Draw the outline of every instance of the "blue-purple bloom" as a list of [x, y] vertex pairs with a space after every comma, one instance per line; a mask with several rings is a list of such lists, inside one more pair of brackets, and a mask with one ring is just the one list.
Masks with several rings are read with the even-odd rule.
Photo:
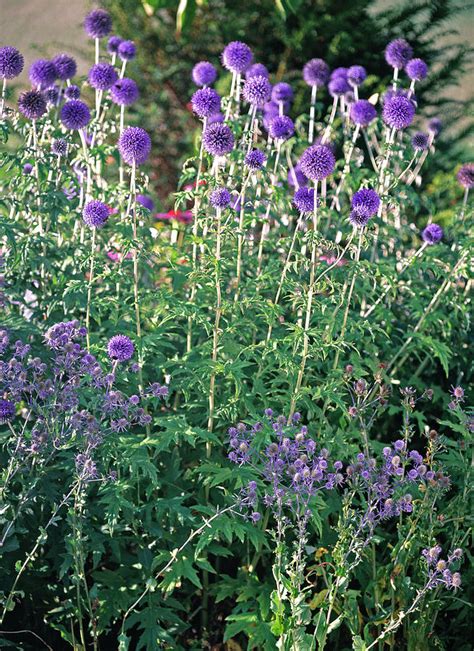
[[217, 209], [221, 209], [225, 208], [230, 204], [231, 200], [231, 195], [227, 188], [221, 187], [216, 189], [211, 192], [209, 201], [212, 206]]
[[133, 59], [136, 55], [136, 46], [134, 42], [129, 40], [125, 41], [125, 40], [119, 44], [118, 49], [118, 54], [122, 61], [128, 61]]
[[271, 93], [271, 99], [276, 102], [291, 102], [293, 98], [293, 90], [291, 86], [287, 83], [283, 82], [279, 82], [273, 86]]
[[4, 424], [8, 422], [14, 418], [15, 414], [15, 405], [11, 401], [0, 399], [0, 424]]
[[303, 186], [298, 189], [295, 193], [293, 199], [293, 203], [298, 210], [302, 213], [309, 213], [313, 212], [314, 208], [314, 196], [315, 196], [313, 188], [308, 188]]
[[418, 81], [425, 79], [428, 73], [428, 67], [426, 63], [422, 59], [418, 58], [414, 58], [409, 61], [406, 65], [405, 70], [408, 76], [411, 80]]
[[94, 89], [103, 91], [111, 88], [118, 78], [115, 68], [111, 64], [103, 62], [94, 65], [89, 69], [88, 78], [89, 83]]
[[28, 175], [30, 175], [33, 170], [33, 165], [30, 163], [25, 163], [23, 167], [23, 174]]
[[109, 218], [110, 213], [108, 207], [100, 201], [96, 200], [90, 200], [85, 206], [82, 214], [84, 223], [92, 228], [102, 228]]
[[24, 59], [22, 54], [15, 47], [9, 46], [4, 46], [0, 48], [0, 78], [7, 79], [12, 79], [19, 75], [22, 71], [24, 66]]
[[248, 68], [245, 73], [246, 79], [255, 76], [261, 76], [269, 78], [269, 72], [265, 65], [259, 63], [255, 63]]
[[439, 118], [435, 117], [430, 120], [428, 124], [428, 131], [433, 134], [438, 136], [442, 129], [443, 125], [442, 121]]
[[331, 78], [328, 84], [328, 90], [331, 96], [340, 96], [346, 93], [351, 90], [351, 88], [346, 77], [341, 74]]
[[29, 91], [25, 91], [20, 94], [18, 101], [18, 109], [23, 115], [29, 119], [35, 120], [40, 118], [46, 113], [47, 107], [45, 99], [41, 91], [31, 90]]
[[143, 164], [148, 159], [151, 149], [151, 141], [150, 137], [146, 131], [139, 127], [127, 127], [122, 133], [118, 141], [118, 148], [121, 156], [124, 161], [131, 166]]
[[415, 151], [423, 151], [427, 149], [429, 142], [429, 138], [427, 134], [423, 132], [416, 132], [412, 137], [411, 142], [412, 146]]
[[245, 43], [238, 41], [232, 41], [224, 49], [222, 55], [222, 63], [225, 68], [234, 73], [243, 73], [250, 66], [253, 57], [251, 49]]
[[469, 190], [474, 187], [474, 163], [467, 163], [462, 165], [457, 174], [457, 179], [461, 186]]
[[118, 52], [119, 45], [123, 42], [123, 40], [120, 36], [116, 35], [112, 35], [108, 40], [107, 46], [107, 50], [109, 54], [117, 54]]
[[413, 50], [406, 40], [400, 38], [392, 41], [388, 44], [385, 50], [385, 58], [388, 64], [394, 68], [399, 69], [403, 69], [408, 62], [412, 58]]
[[245, 157], [244, 163], [247, 167], [253, 171], [257, 171], [262, 167], [265, 162], [267, 157], [264, 152], [258, 149], [252, 149]]
[[377, 213], [380, 203], [380, 198], [375, 190], [368, 188], [363, 188], [354, 193], [352, 198], [351, 205], [352, 210], [364, 216], [370, 217]]
[[102, 38], [106, 36], [111, 32], [112, 26], [112, 21], [108, 12], [102, 9], [95, 9], [86, 16], [84, 23], [86, 33], [92, 38]]
[[360, 86], [364, 82], [367, 77], [366, 69], [362, 66], [358, 65], [354, 65], [349, 68], [347, 72], [347, 77], [348, 81], [351, 86]]
[[151, 197], [150, 197], [146, 195], [138, 194], [136, 200], [137, 198], [137, 202], [150, 211], [154, 211], [154, 203]]
[[358, 100], [353, 103], [350, 108], [350, 116], [353, 122], [357, 125], [363, 126], [364, 127], [369, 125], [377, 116], [377, 112], [375, 108], [368, 100], [362, 99], [363, 100]]
[[320, 181], [324, 179], [328, 176], [333, 173], [335, 166], [335, 158], [331, 148], [325, 145], [315, 145], [306, 149], [300, 160], [300, 168], [307, 178], [313, 181]]
[[304, 186], [308, 183], [308, 178], [304, 175], [299, 164], [296, 164], [293, 168], [288, 170], [287, 179], [289, 185], [293, 187], [300, 186]]
[[77, 65], [75, 59], [69, 55], [65, 53], [61, 53], [52, 58], [52, 62], [54, 65], [56, 70], [57, 78], [62, 81], [65, 81], [74, 77], [77, 71]]
[[111, 98], [114, 103], [121, 106], [128, 106], [134, 103], [139, 98], [139, 90], [135, 80], [128, 78], [123, 78], [117, 80], [110, 89]]
[[51, 149], [53, 153], [59, 156], [65, 156], [67, 153], [68, 148], [68, 144], [66, 140], [63, 138], [58, 138], [54, 140], [52, 144]]
[[80, 88], [76, 85], [71, 85], [65, 88], [64, 94], [66, 98], [71, 100], [75, 100], [79, 99], [80, 95]]
[[269, 123], [269, 133], [272, 138], [283, 141], [289, 139], [293, 135], [294, 131], [294, 124], [292, 120], [287, 116], [283, 115], [274, 117]]
[[383, 107], [383, 118], [385, 123], [391, 127], [399, 130], [408, 127], [413, 121], [415, 114], [415, 107], [413, 103], [409, 98], [402, 94], [395, 94], [386, 100]]
[[262, 76], [253, 76], [246, 80], [243, 89], [243, 96], [252, 105], [260, 108], [264, 106], [266, 102], [270, 99], [272, 88], [270, 83], [266, 77]]
[[225, 124], [217, 122], [207, 126], [203, 133], [202, 141], [205, 151], [214, 156], [222, 156], [229, 153], [233, 149], [235, 140], [231, 129]]
[[120, 362], [127, 361], [133, 357], [135, 349], [133, 343], [129, 337], [120, 334], [114, 336], [109, 340], [107, 349], [109, 357]]
[[69, 129], [76, 130], [83, 129], [90, 122], [91, 116], [88, 106], [80, 100], [71, 100], [66, 102], [61, 109], [60, 116], [61, 122]]
[[442, 239], [443, 235], [443, 229], [437, 224], [431, 222], [422, 232], [422, 238], [427, 244], [432, 245], [437, 244]]
[[214, 65], [207, 61], [201, 61], [196, 64], [193, 68], [192, 73], [192, 78], [194, 82], [197, 86], [208, 86], [212, 84], [215, 80], [217, 76], [217, 72]]
[[329, 67], [322, 59], [315, 58], [306, 63], [303, 69], [303, 77], [305, 82], [310, 86], [324, 86], [328, 81], [330, 72]]
[[57, 77], [57, 72], [53, 62], [45, 59], [38, 59], [31, 64], [29, 71], [29, 78], [33, 86], [40, 89], [45, 89], [53, 85]]
[[214, 89], [206, 87], [198, 90], [193, 94], [191, 101], [194, 113], [201, 118], [207, 118], [214, 114], [219, 113], [221, 108], [221, 99], [218, 93]]

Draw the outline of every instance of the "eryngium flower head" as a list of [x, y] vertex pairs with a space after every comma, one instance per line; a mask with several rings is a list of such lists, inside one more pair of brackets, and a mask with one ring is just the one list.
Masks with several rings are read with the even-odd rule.
[[261, 168], [266, 160], [266, 156], [265, 153], [258, 149], [252, 149], [245, 157], [244, 163], [251, 170], [255, 171]]
[[97, 90], [107, 90], [111, 88], [118, 78], [115, 68], [109, 63], [98, 63], [91, 67], [88, 74], [88, 80], [90, 85]]
[[66, 102], [61, 109], [60, 116], [61, 121], [66, 128], [74, 130], [83, 129], [89, 123], [91, 116], [88, 106], [80, 100], [71, 100]]
[[95, 9], [86, 16], [84, 23], [85, 30], [89, 37], [94, 38], [102, 38], [106, 36], [111, 32], [112, 26], [112, 21], [108, 12], [102, 9]]
[[139, 98], [139, 90], [135, 80], [128, 78], [121, 79], [118, 79], [110, 89], [111, 98], [114, 103], [123, 106], [128, 106], [134, 103]]
[[405, 70], [408, 76], [412, 80], [419, 81], [425, 79], [428, 73], [428, 67], [426, 63], [422, 59], [418, 58], [414, 58], [409, 61], [406, 65]]
[[366, 69], [362, 66], [358, 65], [354, 65], [349, 68], [347, 73], [347, 77], [348, 81], [351, 86], [358, 86], [362, 84], [365, 80], [367, 78], [367, 74]]
[[150, 212], [154, 210], [154, 203], [151, 197], [144, 195], [140, 194], [138, 195], [137, 196], [137, 202], [150, 211]]
[[291, 102], [293, 98], [293, 92], [292, 88], [289, 84], [284, 82], [281, 82], [274, 85], [271, 92], [271, 99], [276, 102]]
[[66, 88], [64, 92], [66, 98], [71, 100], [75, 100], [79, 99], [80, 95], [80, 88], [76, 85], [71, 85], [67, 87]]
[[85, 205], [82, 216], [85, 224], [92, 228], [100, 228], [104, 226], [109, 217], [110, 212], [107, 206], [99, 200], [92, 200]]
[[127, 61], [131, 60], [135, 57], [136, 53], [136, 46], [133, 41], [127, 40], [128, 41], [123, 41], [119, 44], [118, 49], [118, 54], [122, 61]]
[[433, 134], [438, 136], [441, 131], [443, 126], [442, 122], [439, 118], [435, 117], [430, 120], [428, 124], [428, 131]]
[[427, 244], [432, 245], [436, 244], [442, 239], [443, 235], [443, 230], [438, 224], [432, 223], [427, 226], [422, 232], [422, 238]]
[[212, 84], [215, 80], [217, 76], [217, 71], [213, 64], [207, 61], [201, 61], [196, 64], [193, 68], [192, 73], [192, 78], [194, 82], [197, 86], [208, 86]]
[[15, 405], [10, 401], [4, 399], [0, 399], [0, 423], [4, 424], [5, 423], [13, 419], [15, 415]]
[[248, 68], [245, 73], [246, 79], [256, 76], [262, 76], [268, 78], [269, 76], [269, 72], [265, 65], [259, 63], [255, 63]]
[[411, 142], [412, 146], [415, 151], [422, 151], [428, 148], [429, 139], [428, 135], [422, 132], [418, 132], [413, 135]]
[[369, 218], [377, 213], [380, 203], [379, 195], [373, 189], [363, 188], [353, 194], [351, 205], [352, 210], [359, 215]]
[[231, 199], [231, 195], [229, 191], [224, 187], [220, 187], [211, 192], [210, 197], [210, 202], [213, 207], [217, 209], [222, 209], [226, 207], [230, 204]]
[[406, 40], [402, 39], [395, 39], [388, 44], [385, 50], [385, 59], [388, 64], [394, 68], [403, 69], [404, 67], [413, 56], [413, 50]]
[[142, 165], [147, 159], [151, 150], [151, 141], [150, 137], [146, 131], [139, 127], [127, 127], [122, 133], [119, 139], [118, 144], [119, 151], [122, 158], [128, 165]]
[[9, 46], [0, 47], [0, 77], [4, 79], [11, 79], [16, 77], [22, 72], [24, 65], [24, 59], [22, 55], [15, 47]]
[[77, 71], [77, 66], [76, 62], [73, 57], [65, 53], [61, 53], [52, 58], [52, 63], [54, 64], [57, 74], [57, 78], [63, 81], [65, 81], [74, 77]]
[[412, 101], [406, 96], [401, 94], [397, 94], [388, 98], [385, 102], [383, 108], [383, 118], [385, 123], [391, 127], [399, 130], [407, 127], [412, 123], [415, 113], [415, 107]]
[[116, 35], [112, 35], [108, 40], [107, 47], [107, 52], [110, 54], [116, 54], [118, 53], [118, 49], [123, 40], [121, 37]]
[[53, 153], [59, 156], [63, 156], [67, 155], [68, 145], [66, 140], [62, 138], [57, 138], [59, 139], [54, 140], [52, 144], [51, 149]]
[[351, 88], [346, 77], [341, 74], [336, 76], [332, 77], [328, 84], [328, 91], [332, 97], [339, 96], [343, 95], [351, 89]]
[[287, 116], [284, 115], [275, 117], [270, 121], [269, 126], [269, 133], [271, 137], [277, 140], [286, 140], [292, 136], [294, 132], [294, 124], [292, 120]]
[[210, 125], [203, 132], [202, 140], [204, 149], [210, 154], [216, 156], [222, 156], [229, 153], [234, 148], [234, 137], [230, 128], [225, 124], [217, 122]]
[[245, 43], [238, 41], [232, 41], [224, 49], [222, 53], [222, 65], [228, 70], [235, 73], [243, 73], [251, 64], [253, 56], [250, 47]]
[[306, 149], [300, 160], [300, 166], [302, 171], [307, 178], [313, 181], [319, 181], [324, 179], [328, 176], [333, 173], [335, 166], [335, 157], [330, 147], [323, 145], [315, 145]]
[[130, 338], [124, 335], [119, 334], [112, 337], [108, 343], [108, 354], [111, 359], [121, 362], [131, 359], [134, 353], [134, 345]]
[[45, 59], [38, 59], [31, 64], [29, 71], [29, 78], [33, 86], [41, 89], [45, 89], [53, 85], [57, 77], [57, 72], [53, 62]]
[[305, 82], [310, 86], [322, 86], [326, 84], [329, 78], [330, 71], [328, 66], [324, 60], [315, 58], [306, 63], [303, 69], [303, 77]]
[[474, 185], [474, 163], [465, 163], [459, 170], [457, 174], [457, 179], [462, 186], [467, 189], [471, 189]]
[[220, 112], [221, 106], [221, 99], [218, 93], [213, 88], [203, 88], [196, 91], [193, 95], [191, 101], [194, 113], [202, 118], [206, 118], [212, 115]]
[[311, 213], [314, 209], [314, 188], [300, 187], [295, 193], [293, 198], [293, 202], [296, 208], [302, 213]]
[[267, 78], [263, 76], [257, 75], [258, 76], [253, 76], [246, 80], [243, 89], [243, 96], [251, 105], [262, 108], [266, 102], [270, 99], [272, 90], [271, 84]]
[[356, 125], [365, 126], [369, 125], [377, 116], [377, 112], [374, 106], [367, 100], [362, 99], [354, 102], [350, 108], [350, 116], [352, 120]]
[[28, 91], [25, 91], [20, 94], [18, 101], [18, 110], [26, 117], [34, 120], [39, 118], [46, 113], [47, 108], [46, 101], [41, 91], [32, 90]]

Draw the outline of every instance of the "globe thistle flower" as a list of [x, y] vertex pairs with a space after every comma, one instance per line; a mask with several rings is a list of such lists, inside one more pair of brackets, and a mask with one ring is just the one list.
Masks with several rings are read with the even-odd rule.
[[305, 82], [310, 86], [324, 86], [328, 81], [330, 72], [329, 67], [323, 59], [314, 58], [306, 63], [303, 69], [303, 77]]
[[358, 86], [362, 84], [365, 80], [367, 78], [367, 74], [366, 69], [362, 66], [358, 65], [354, 65], [349, 68], [347, 72], [347, 80], [351, 86]]
[[134, 345], [130, 338], [124, 335], [119, 334], [114, 336], [109, 340], [107, 349], [109, 357], [113, 360], [121, 362], [127, 361], [133, 357], [135, 349]]
[[383, 118], [385, 123], [391, 127], [398, 130], [408, 127], [413, 121], [415, 113], [415, 107], [412, 101], [404, 95], [400, 94], [396, 94], [385, 101], [383, 108]]
[[9, 46], [0, 47], [0, 78], [7, 79], [12, 79], [20, 75], [24, 67], [24, 59], [21, 53], [15, 47]]
[[213, 64], [207, 61], [201, 61], [196, 64], [193, 68], [192, 73], [192, 79], [194, 83], [198, 86], [208, 86], [212, 84], [215, 80], [217, 76], [217, 71]]
[[377, 116], [377, 112], [375, 107], [367, 100], [358, 100], [351, 104], [350, 111], [350, 117], [355, 124], [365, 127], [369, 125]]
[[351, 205], [352, 210], [359, 215], [369, 218], [378, 212], [380, 201], [379, 196], [375, 190], [367, 188], [363, 188], [354, 193], [352, 198]]
[[442, 239], [443, 235], [443, 230], [438, 224], [432, 223], [427, 226], [422, 232], [422, 238], [427, 244], [432, 245], [437, 244]]
[[119, 44], [118, 49], [118, 55], [122, 61], [129, 61], [136, 57], [136, 46], [133, 41], [127, 40], [128, 41], [123, 41]]
[[272, 138], [283, 141], [289, 139], [293, 135], [294, 131], [294, 124], [292, 120], [287, 116], [284, 115], [275, 117], [270, 121], [269, 126], [269, 133]]
[[46, 113], [47, 109], [46, 101], [42, 93], [36, 90], [32, 90], [28, 91], [25, 91], [20, 94], [18, 101], [18, 109], [23, 115], [29, 119], [35, 120], [40, 118]]
[[234, 137], [230, 128], [226, 125], [222, 123], [215, 123], [208, 126], [203, 133], [202, 140], [204, 149], [210, 154], [216, 156], [222, 156], [229, 153], [234, 148]]
[[4, 424], [10, 421], [14, 418], [16, 412], [14, 403], [10, 401], [4, 399], [0, 399], [0, 424]]
[[281, 82], [274, 85], [271, 92], [271, 99], [275, 102], [291, 102], [293, 98], [293, 92], [292, 88], [289, 84], [284, 82]]
[[213, 114], [207, 118], [207, 125], [212, 124], [217, 122], [221, 123], [225, 121], [225, 116], [220, 112], [218, 113]]
[[331, 72], [330, 79], [333, 79], [337, 77], [342, 77], [346, 79], [347, 81], [348, 75], [348, 68], [346, 67], [337, 67]]
[[217, 209], [224, 209], [230, 204], [231, 200], [231, 193], [224, 187], [220, 187], [211, 192], [209, 201], [212, 206]]
[[86, 16], [84, 23], [85, 30], [89, 37], [96, 39], [102, 38], [106, 36], [111, 32], [112, 26], [112, 21], [108, 12], [102, 9], [95, 9]]
[[262, 108], [271, 96], [272, 88], [270, 83], [266, 77], [262, 76], [253, 76], [246, 80], [243, 89], [243, 95], [246, 100], [255, 107]]
[[59, 138], [54, 140], [51, 146], [51, 149], [53, 153], [59, 156], [65, 156], [67, 153], [68, 148], [68, 144], [66, 140], [62, 138]]
[[52, 62], [56, 70], [57, 78], [62, 81], [65, 81], [75, 76], [77, 72], [77, 65], [75, 59], [69, 55], [65, 53], [61, 53], [52, 58]]
[[462, 187], [469, 190], [474, 187], [474, 163], [466, 163], [460, 168], [456, 176], [458, 181]]
[[98, 63], [91, 67], [88, 74], [88, 79], [89, 83], [94, 89], [103, 91], [111, 88], [118, 78], [115, 68], [110, 63]]
[[428, 131], [431, 133], [436, 136], [442, 131], [443, 124], [441, 120], [439, 118], [435, 117], [430, 120], [428, 124]]
[[203, 88], [196, 91], [193, 95], [191, 101], [194, 113], [201, 118], [206, 118], [212, 115], [220, 112], [221, 106], [221, 99], [218, 93], [213, 88]]
[[31, 64], [29, 71], [29, 78], [33, 86], [34, 86], [40, 89], [45, 89], [53, 85], [57, 77], [57, 72], [53, 62], [45, 59], [38, 59]]
[[335, 157], [330, 147], [323, 145], [315, 145], [306, 149], [300, 160], [300, 166], [302, 171], [309, 180], [316, 181], [320, 181], [324, 179], [328, 176], [333, 173], [335, 166]]
[[427, 149], [429, 145], [429, 139], [428, 135], [423, 132], [418, 132], [413, 135], [411, 142], [412, 146], [415, 151], [423, 151]]
[[313, 212], [314, 208], [314, 188], [300, 187], [295, 193], [293, 199], [293, 203], [298, 210], [302, 213], [309, 213]]
[[123, 78], [117, 80], [110, 89], [111, 98], [114, 103], [121, 106], [128, 106], [134, 103], [139, 98], [139, 90], [135, 80], [128, 78]]
[[245, 73], [246, 79], [256, 76], [261, 76], [269, 78], [269, 72], [265, 65], [259, 63], [255, 63], [248, 68]]
[[118, 49], [123, 40], [122, 38], [116, 35], [112, 35], [108, 40], [107, 47], [107, 51], [108, 53], [113, 55], [118, 53]]
[[413, 81], [420, 81], [426, 78], [428, 71], [428, 67], [426, 63], [421, 59], [417, 58], [409, 60], [405, 67], [405, 70], [409, 78]]
[[138, 203], [139, 203], [144, 207], [151, 212], [154, 210], [154, 203], [151, 197], [145, 195], [139, 194], [136, 199]]
[[412, 58], [413, 50], [406, 40], [400, 38], [392, 41], [388, 44], [385, 50], [385, 60], [390, 66], [396, 69], [403, 69], [408, 62]]
[[44, 95], [46, 100], [47, 100], [47, 103], [54, 105], [58, 104], [59, 96], [59, 87], [55, 85], [46, 90]]
[[33, 165], [29, 163], [26, 163], [23, 167], [23, 174], [28, 175], [30, 175], [33, 170]]
[[66, 98], [71, 100], [75, 100], [79, 99], [80, 95], [80, 88], [76, 85], [71, 85], [65, 88], [64, 94]]
[[71, 100], [66, 102], [61, 109], [60, 116], [61, 121], [66, 128], [73, 130], [79, 130], [85, 128], [90, 121], [91, 115], [88, 106], [80, 100]]
[[303, 173], [299, 164], [296, 164], [293, 168], [288, 170], [287, 178], [288, 184], [292, 187], [296, 187], [297, 185], [300, 187], [307, 185], [308, 179]]
[[119, 139], [118, 144], [119, 151], [122, 158], [128, 165], [142, 165], [147, 159], [151, 150], [151, 141], [150, 137], [146, 131], [139, 127], [127, 127], [122, 133]]
[[338, 75], [331, 78], [328, 84], [328, 91], [332, 97], [339, 96], [343, 95], [350, 90], [350, 86], [348, 82], [346, 77], [342, 75]]
[[100, 201], [96, 200], [92, 200], [85, 205], [82, 215], [84, 223], [91, 228], [102, 228], [108, 219], [110, 214], [108, 207]]
[[241, 73], [245, 72], [252, 62], [253, 56], [252, 52], [248, 45], [239, 41], [232, 41], [224, 49], [222, 55], [222, 65], [228, 70], [234, 73]]
[[258, 149], [253, 149], [245, 155], [244, 163], [247, 167], [253, 171], [257, 171], [262, 167], [265, 162], [267, 157], [266, 157], [265, 153]]

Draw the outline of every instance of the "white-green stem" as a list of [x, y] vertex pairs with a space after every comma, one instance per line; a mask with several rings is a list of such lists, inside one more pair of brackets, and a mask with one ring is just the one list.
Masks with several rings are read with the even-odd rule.
[[94, 226], [92, 229], [91, 245], [89, 274], [87, 295], [86, 316], [85, 324], [86, 330], [86, 336], [87, 350], [90, 351], [90, 316], [92, 293], [92, 287], [93, 281], [95, 252], [96, 236], [96, 229]]
[[430, 133], [429, 139], [427, 147], [423, 152], [419, 159], [418, 163], [413, 171], [407, 181], [407, 186], [411, 186], [418, 176], [425, 161], [428, 155], [430, 149], [433, 143], [434, 138], [434, 134]]
[[339, 203], [338, 198], [344, 184], [345, 179], [350, 170], [350, 163], [355, 146], [359, 133], [360, 129], [360, 125], [356, 124], [351, 141], [345, 157], [345, 162], [342, 174], [339, 182], [333, 197], [331, 205], [331, 210], [332, 210], [337, 206], [339, 210]]
[[32, 120], [33, 147], [34, 157], [34, 163], [36, 186], [36, 200], [38, 215], [38, 222], [39, 232], [41, 236], [44, 235], [44, 230], [42, 217], [41, 210], [40, 187], [39, 168], [39, 164], [38, 160], [39, 156], [38, 147], [38, 141], [36, 124], [36, 120]]
[[313, 143], [314, 137], [315, 113], [316, 105], [317, 89], [317, 85], [313, 85], [311, 88], [311, 92], [310, 115], [308, 136], [308, 141], [310, 145]]
[[271, 182], [270, 195], [268, 199], [268, 203], [262, 227], [257, 258], [258, 262], [257, 267], [257, 279], [260, 277], [262, 269], [263, 259], [263, 246], [270, 229], [270, 217], [271, 203], [274, 187], [276, 186], [277, 178], [277, 172], [280, 159], [282, 141], [277, 139], [277, 148], [273, 171], [271, 178]]
[[95, 38], [95, 64], [97, 64], [99, 63], [100, 53], [100, 42], [99, 38]]
[[5, 102], [6, 90], [6, 77], [3, 78], [2, 87], [1, 97], [0, 112], [0, 117], [3, 117], [4, 106]]
[[377, 175], [379, 172], [379, 170], [375, 159], [374, 154], [371, 143], [370, 142], [367, 135], [366, 131], [363, 127], [362, 129], [362, 133], [364, 138], [371, 163], [374, 170]]
[[123, 60], [119, 76], [121, 80], [123, 78], [124, 78], [127, 62], [127, 60]]
[[[208, 424], [208, 431], [212, 433], [214, 424], [215, 404], [215, 391], [216, 367], [218, 354], [219, 332], [222, 309], [222, 299], [220, 273], [221, 255], [221, 208], [216, 208], [216, 237], [215, 260], [215, 285], [216, 297], [215, 318], [213, 332], [212, 359], [212, 367], [208, 400], [209, 407]], [[206, 456], [210, 457], [211, 446], [210, 442], [206, 442]]]
[[337, 109], [338, 104], [339, 96], [335, 95], [333, 99], [333, 103], [329, 120], [324, 132], [321, 142], [325, 144], [329, 137], [332, 129], [332, 125], [334, 121]]

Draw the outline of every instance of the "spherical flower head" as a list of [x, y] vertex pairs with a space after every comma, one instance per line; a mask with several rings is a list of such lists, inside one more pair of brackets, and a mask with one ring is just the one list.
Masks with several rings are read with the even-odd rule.
[[245, 73], [246, 79], [256, 76], [261, 76], [269, 78], [269, 72], [265, 65], [259, 63], [255, 63], [248, 68]]
[[355, 227], [364, 228], [367, 224], [371, 217], [358, 212], [358, 211], [353, 210], [350, 212], [349, 219], [350, 223]]
[[59, 87], [55, 85], [46, 90], [45, 93], [45, 97], [47, 101], [47, 103], [54, 105], [56, 105], [58, 101], [59, 97]]
[[128, 41], [123, 41], [119, 44], [118, 48], [118, 52], [119, 56], [122, 61], [128, 61], [133, 59], [136, 55], [136, 46], [133, 41], [127, 40]]
[[289, 139], [293, 135], [294, 131], [294, 124], [292, 120], [287, 116], [284, 115], [275, 117], [270, 121], [269, 126], [269, 133], [272, 138], [283, 141]]
[[398, 69], [403, 69], [413, 55], [413, 50], [406, 40], [402, 39], [395, 39], [388, 44], [385, 50], [385, 61], [392, 67]]
[[109, 63], [98, 63], [91, 67], [88, 74], [88, 80], [90, 85], [97, 90], [107, 90], [111, 88], [118, 78], [115, 68]]
[[365, 216], [369, 218], [378, 212], [380, 201], [379, 196], [375, 190], [368, 188], [362, 188], [353, 194], [351, 205], [352, 210], [359, 215]]
[[329, 67], [324, 60], [315, 57], [306, 63], [303, 69], [303, 77], [305, 82], [310, 86], [324, 86], [328, 81], [330, 72]]
[[128, 78], [123, 78], [117, 80], [110, 89], [111, 98], [114, 103], [121, 106], [128, 106], [134, 103], [139, 98], [139, 90], [135, 80]]
[[60, 116], [61, 121], [66, 128], [73, 130], [83, 129], [90, 122], [91, 116], [88, 106], [80, 100], [71, 100], [66, 102], [61, 109]]
[[52, 62], [56, 69], [57, 74], [57, 78], [62, 81], [65, 81], [74, 77], [77, 71], [77, 65], [75, 59], [69, 55], [65, 53], [61, 53], [52, 58]]
[[137, 195], [137, 202], [150, 211], [154, 211], [154, 203], [151, 197], [144, 195], [141, 194]]
[[92, 228], [102, 228], [108, 219], [110, 214], [108, 207], [100, 201], [96, 200], [92, 200], [86, 204], [83, 210], [83, 220], [86, 225]]
[[222, 55], [222, 65], [228, 70], [234, 73], [244, 73], [251, 63], [253, 58], [252, 51], [248, 45], [239, 41], [232, 41], [224, 49]]
[[289, 169], [287, 176], [288, 184], [292, 187], [296, 187], [297, 185], [301, 187], [307, 185], [308, 179], [303, 173], [299, 164], [298, 164], [292, 168], [294, 169]]
[[354, 65], [349, 68], [347, 72], [347, 80], [351, 86], [360, 86], [364, 82], [367, 77], [366, 69], [362, 66], [358, 65]]
[[15, 415], [15, 406], [13, 402], [4, 399], [0, 399], [0, 423], [4, 424], [13, 419]]
[[133, 357], [135, 349], [133, 343], [129, 337], [120, 334], [112, 337], [108, 343], [108, 354], [111, 359], [121, 362], [128, 361]]
[[191, 101], [194, 113], [202, 118], [206, 118], [212, 115], [220, 112], [221, 106], [221, 99], [218, 93], [213, 88], [203, 88], [196, 91], [193, 95]]
[[15, 47], [9, 46], [0, 47], [0, 78], [7, 79], [12, 79], [18, 76], [22, 71], [24, 67], [24, 59], [22, 55]]
[[355, 124], [365, 127], [369, 125], [377, 116], [377, 112], [375, 107], [367, 100], [361, 99], [363, 100], [358, 100], [351, 104], [350, 111], [350, 117]]
[[41, 117], [46, 113], [47, 108], [46, 101], [41, 91], [31, 90], [29, 91], [25, 91], [20, 94], [18, 101], [18, 110], [26, 117], [33, 120], [39, 119]]
[[412, 136], [411, 142], [412, 146], [415, 151], [423, 151], [427, 149], [429, 143], [429, 139], [428, 135], [423, 132], [417, 132]]
[[220, 112], [212, 115], [207, 118], [207, 125], [214, 123], [219, 122], [221, 123], [225, 121], [225, 116]]
[[246, 81], [243, 88], [243, 96], [252, 105], [260, 108], [264, 106], [266, 102], [270, 99], [272, 90], [271, 84], [267, 78], [263, 76], [258, 75], [249, 78]]
[[220, 187], [211, 192], [210, 197], [210, 202], [213, 207], [217, 209], [221, 209], [225, 208], [230, 204], [231, 200], [231, 195], [229, 191], [224, 187]]
[[253, 171], [257, 171], [262, 167], [265, 162], [267, 157], [266, 157], [265, 153], [258, 149], [252, 149], [245, 157], [244, 163], [247, 167]]
[[212, 84], [217, 77], [217, 73], [216, 69], [213, 64], [207, 61], [201, 61], [196, 64], [193, 68], [192, 73], [192, 79], [194, 83], [198, 86], [208, 86]]
[[335, 157], [330, 147], [323, 145], [315, 145], [306, 149], [300, 160], [300, 166], [302, 171], [309, 180], [316, 181], [320, 181], [324, 179], [328, 176], [333, 173], [335, 166]]
[[430, 120], [428, 124], [428, 130], [429, 132], [434, 134], [435, 135], [439, 135], [439, 134], [442, 130], [443, 124], [441, 120], [439, 118], [435, 117]]
[[213, 123], [207, 127], [203, 133], [202, 140], [205, 151], [214, 156], [223, 156], [231, 151], [234, 146], [234, 137], [230, 128], [226, 125], [222, 123]]
[[75, 100], [79, 99], [80, 95], [80, 88], [76, 85], [71, 85], [67, 87], [66, 88], [64, 92], [66, 98], [71, 100]]
[[391, 127], [399, 130], [408, 127], [413, 121], [415, 113], [415, 107], [412, 101], [407, 96], [400, 94], [389, 97], [385, 102], [383, 108], [383, 118], [385, 123]]
[[442, 239], [443, 235], [443, 230], [438, 224], [432, 223], [427, 226], [422, 232], [422, 238], [427, 244], [432, 245], [436, 244]]
[[116, 54], [118, 53], [118, 49], [123, 40], [122, 38], [116, 35], [112, 35], [108, 40], [107, 47], [107, 52], [110, 54]]
[[29, 163], [26, 163], [23, 167], [23, 174], [28, 175], [33, 171], [33, 165]]
[[54, 140], [52, 144], [51, 149], [53, 153], [59, 156], [63, 156], [67, 155], [68, 145], [66, 140], [62, 138], [57, 138], [59, 139]]
[[108, 12], [102, 9], [95, 9], [86, 16], [84, 23], [85, 30], [89, 37], [99, 39], [105, 37], [111, 32], [112, 26], [112, 20]]
[[313, 212], [314, 208], [314, 188], [300, 187], [295, 193], [293, 199], [293, 203], [298, 210], [302, 213], [309, 213]]
[[138, 165], [145, 163], [151, 151], [151, 141], [150, 137], [146, 131], [139, 127], [127, 127], [122, 133], [119, 139], [118, 144], [119, 151], [122, 158], [126, 163], [132, 166], [133, 164]]
[[53, 85], [57, 77], [57, 72], [53, 62], [45, 59], [38, 59], [31, 64], [29, 71], [29, 78], [33, 86], [41, 89], [45, 89]]
[[338, 76], [332, 77], [328, 84], [328, 91], [332, 97], [345, 95], [344, 94], [350, 90], [350, 86], [348, 82], [346, 77], [342, 75]]
[[292, 88], [289, 84], [284, 82], [281, 82], [274, 85], [271, 92], [271, 99], [276, 102], [291, 102], [293, 98], [293, 92]]
[[460, 168], [457, 174], [457, 179], [461, 186], [465, 188], [471, 190], [474, 186], [474, 163], [466, 163]]
[[422, 59], [418, 58], [414, 58], [409, 61], [406, 65], [405, 70], [407, 74], [410, 79], [416, 81], [420, 81], [426, 78], [428, 73], [428, 67], [426, 63]]

